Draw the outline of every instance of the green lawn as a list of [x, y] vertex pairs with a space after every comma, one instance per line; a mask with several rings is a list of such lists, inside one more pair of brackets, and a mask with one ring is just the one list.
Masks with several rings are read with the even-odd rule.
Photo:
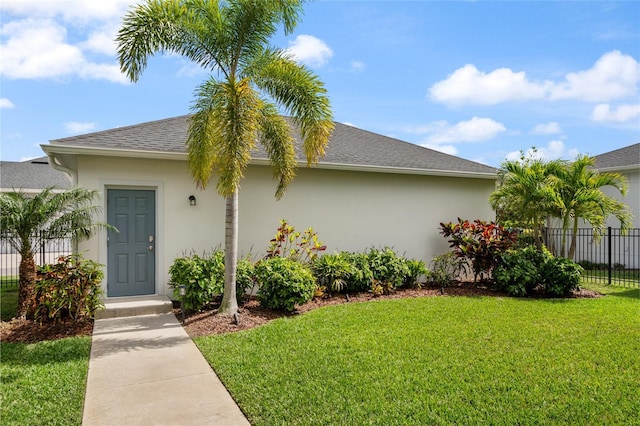
[[91, 337], [76, 337], [52, 341], [47, 341], [34, 344], [1, 343], [0, 384], [0, 417], [2, 425], [80, 425], [82, 421], [82, 413], [91, 341]]
[[[640, 287], [640, 271], [636, 270], [624, 270], [626, 271], [612, 270], [612, 285], [624, 287], [635, 288]], [[583, 274], [583, 280], [588, 281], [599, 282], [606, 285], [608, 278], [608, 270], [585, 270]]]
[[8, 321], [12, 319], [15, 315], [17, 311], [18, 301], [18, 286], [4, 286], [4, 285], [0, 287], [0, 319], [3, 321]]
[[439, 297], [382, 301], [326, 307], [300, 316], [278, 320], [259, 328], [240, 333], [196, 338], [196, 343], [254, 425], [373, 424], [381, 425], [418, 424], [628, 424], [636, 422], [640, 406], [638, 391], [640, 372], [640, 290], [597, 287], [608, 296], [597, 299], [547, 300], [492, 297]]
[[[82, 421], [82, 414], [91, 343], [91, 337], [75, 337], [52, 341], [47, 341], [34, 344], [10, 343], [4, 342], [0, 343], [0, 424], [5, 425], [80, 425]], [[8, 287], [3, 286], [0, 290], [0, 296], [2, 320], [7, 321], [16, 315], [18, 290], [15, 286]]]

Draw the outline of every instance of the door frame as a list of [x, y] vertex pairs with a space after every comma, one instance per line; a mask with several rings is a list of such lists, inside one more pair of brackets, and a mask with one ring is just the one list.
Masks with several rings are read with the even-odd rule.
[[[164, 199], [163, 182], [155, 181], [105, 180], [101, 180], [100, 185], [102, 189], [103, 199], [103, 208], [101, 220], [106, 224], [108, 219], [107, 190], [113, 189], [128, 190], [147, 190], [155, 192], [155, 246], [154, 250], [155, 268], [154, 274], [155, 290], [152, 295], [168, 295], [165, 283], [161, 278], [163, 275], [159, 272], [164, 270], [164, 258], [158, 254], [164, 252], [164, 236], [163, 230], [164, 216], [162, 210], [158, 207], [163, 205]], [[109, 279], [108, 274], [108, 251], [107, 242], [108, 232], [101, 229], [99, 241], [99, 262], [104, 265], [104, 278], [102, 284], [102, 288], [105, 299], [119, 299], [125, 297], [147, 297], [151, 295], [133, 296], [107, 296], [108, 292], [107, 284]]]

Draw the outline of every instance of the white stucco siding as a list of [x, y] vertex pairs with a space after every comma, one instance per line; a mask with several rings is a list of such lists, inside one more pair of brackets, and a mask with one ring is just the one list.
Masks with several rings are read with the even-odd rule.
[[447, 250], [446, 240], [438, 234], [440, 222], [454, 220], [458, 217], [480, 218], [489, 220], [495, 218], [487, 202], [494, 185], [493, 180], [469, 179], [378, 173], [365, 173], [319, 169], [299, 169], [296, 178], [280, 202], [274, 199], [274, 184], [268, 167], [252, 168], [247, 174], [240, 191], [240, 247], [249, 247], [252, 243], [257, 250], [263, 251], [274, 234], [281, 218], [285, 218], [300, 231], [312, 226], [329, 252], [344, 250], [364, 250], [370, 247], [390, 246], [400, 253], [428, 261], [434, 256]]
[[[281, 219], [285, 218], [300, 232], [311, 226], [330, 252], [342, 250], [360, 251], [372, 247], [390, 246], [400, 253], [429, 262], [432, 257], [448, 250], [446, 240], [438, 234], [440, 222], [454, 220], [458, 217], [492, 220], [494, 216], [487, 201], [495, 182], [490, 179], [478, 179], [301, 168], [284, 197], [278, 202], [274, 197], [276, 183], [272, 178], [271, 169], [265, 166], [251, 166], [245, 174], [239, 194], [239, 254], [252, 254], [255, 259], [263, 256], [270, 240], [274, 235]], [[216, 193], [213, 179], [206, 191], [197, 190], [183, 161], [134, 159], [105, 157], [78, 157], [78, 185], [104, 192], [109, 188], [152, 189], [156, 191], [156, 274], [158, 294], [168, 294], [168, 269], [174, 259], [184, 253], [209, 251], [224, 244], [224, 200]], [[87, 251], [88, 256], [106, 265], [106, 232], [82, 244], [80, 248]], [[198, 200], [195, 207], [189, 205], [188, 195], [195, 195]], [[103, 200], [104, 210], [100, 219], [106, 222], [106, 200]]]
[[[612, 187], [603, 187], [603, 192], [608, 195], [623, 202], [628, 205], [633, 215], [633, 219], [629, 226], [632, 228], [640, 228], [640, 171], [624, 171], [620, 172], [628, 179], [628, 186], [626, 195], [623, 197], [618, 190]], [[616, 228], [620, 227], [620, 222], [615, 217], [611, 216], [606, 220], [606, 225]]]

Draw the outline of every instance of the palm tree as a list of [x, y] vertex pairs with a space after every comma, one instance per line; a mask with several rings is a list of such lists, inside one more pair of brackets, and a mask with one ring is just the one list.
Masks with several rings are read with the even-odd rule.
[[518, 161], [505, 161], [498, 172], [499, 187], [490, 195], [489, 200], [492, 208], [498, 212], [498, 221], [502, 223], [507, 219], [518, 225], [532, 228], [535, 243], [538, 250], [542, 249], [541, 231], [546, 219], [557, 204], [558, 198], [555, 188], [554, 172], [562, 167], [562, 162], [558, 161], [547, 162], [543, 160], [523, 157]]
[[260, 143], [268, 152], [274, 175], [279, 181], [275, 197], [280, 198], [295, 175], [296, 157], [291, 130], [286, 120], [279, 113], [278, 106], [290, 114], [301, 135], [308, 166], [315, 164], [324, 153], [334, 125], [329, 101], [323, 83], [307, 68], [298, 64], [282, 50], [268, 46], [268, 40], [282, 24], [286, 33], [292, 32], [302, 11], [303, 0], [148, 0], [129, 11], [117, 36], [120, 67], [130, 80], [137, 81], [146, 66], [148, 57], [157, 53], [170, 52], [186, 57], [213, 73], [197, 90], [187, 138], [188, 166], [196, 184], [204, 189], [214, 172], [218, 177], [216, 190], [226, 201], [225, 248], [225, 285], [219, 313], [233, 314], [237, 312], [235, 292], [235, 274], [237, 259], [238, 199], [239, 184], [256, 144]]
[[36, 267], [34, 256], [47, 241], [65, 238], [70, 238], [75, 241], [89, 238], [94, 230], [103, 227], [109, 227], [105, 224], [93, 223], [93, 217], [101, 209], [91, 204], [98, 194], [96, 191], [78, 188], [57, 192], [52, 188], [48, 188], [34, 195], [29, 195], [19, 191], [14, 191], [0, 194], [0, 232], [3, 240], [20, 254], [19, 278], [18, 317], [24, 317], [31, 314], [29, 305], [36, 274]]
[[622, 195], [626, 195], [627, 183], [626, 178], [619, 173], [611, 172], [600, 172], [594, 169], [595, 159], [588, 156], [579, 156], [576, 160], [556, 172], [558, 185], [556, 190], [559, 195], [559, 216], [562, 222], [563, 231], [561, 256], [565, 255], [566, 234], [568, 229], [572, 229], [571, 241], [567, 257], [572, 260], [575, 254], [576, 240], [579, 219], [582, 218], [592, 226], [597, 235], [602, 232], [608, 215], [614, 215], [620, 222], [621, 230], [627, 230], [631, 219], [631, 215], [627, 206], [621, 202], [603, 193], [601, 188], [605, 186], [614, 186]]

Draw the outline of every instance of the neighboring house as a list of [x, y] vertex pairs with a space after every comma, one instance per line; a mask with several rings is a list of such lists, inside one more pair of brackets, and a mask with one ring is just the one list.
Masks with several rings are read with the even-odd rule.
[[10, 192], [14, 190], [19, 190], [28, 193], [37, 193], [48, 187], [54, 187], [61, 190], [66, 189], [71, 186], [71, 180], [67, 174], [49, 167], [47, 156], [22, 162], [16, 162], [0, 161], [0, 192]]
[[[598, 155], [594, 157], [596, 161], [595, 167], [602, 172], [616, 172], [625, 176], [628, 180], [628, 187], [626, 196], [621, 196], [620, 192], [614, 188], [610, 187], [604, 187], [603, 192], [612, 197], [620, 200], [630, 207], [633, 215], [633, 220], [630, 224], [630, 228], [640, 228], [640, 142], [636, 144]], [[620, 227], [620, 222], [611, 216], [607, 221], [607, 225], [613, 227]]]
[[[302, 159], [296, 177], [281, 201], [274, 199], [276, 186], [265, 152], [256, 150], [239, 189], [239, 254], [262, 258], [283, 217], [300, 232], [312, 226], [329, 253], [340, 250], [363, 251], [371, 247], [391, 246], [400, 254], [430, 262], [431, 258], [449, 250], [447, 242], [439, 233], [439, 223], [464, 218], [491, 220], [495, 217], [487, 200], [495, 186], [496, 172], [494, 168], [342, 124], [337, 123], [326, 156], [314, 168], [306, 168]], [[70, 174], [77, 185], [101, 191], [105, 195], [103, 216], [97, 219], [116, 225], [119, 234], [102, 234], [80, 245], [90, 257], [106, 265], [105, 291], [108, 297], [149, 294], [170, 295], [168, 269], [176, 257], [193, 252], [202, 253], [224, 245], [225, 202], [215, 191], [215, 175], [205, 191], [197, 189], [188, 171], [185, 148], [189, 116], [183, 116], [51, 141], [43, 147], [53, 167]], [[195, 206], [190, 203], [191, 195], [195, 198]]]
[[[588, 223], [582, 220], [580, 221], [574, 260], [587, 265], [592, 269], [600, 269], [602, 265], [630, 269], [640, 268], [640, 229], [640, 143], [632, 145], [595, 156], [595, 168], [601, 172], [617, 172], [628, 178], [628, 186], [626, 195], [622, 196], [618, 190], [610, 186], [603, 187], [602, 191], [606, 194], [621, 201], [628, 206], [633, 216], [632, 220], [629, 225], [630, 230], [623, 233], [620, 229], [620, 221], [612, 215], [606, 219], [605, 226], [611, 228], [611, 233], [606, 232], [603, 237], [597, 237]], [[556, 246], [560, 246], [560, 234], [557, 232], [555, 239]]]
[[[68, 175], [49, 166], [47, 157], [43, 157], [20, 162], [0, 161], [0, 192], [22, 191], [27, 194], [35, 194], [50, 186], [61, 191], [71, 186], [71, 181]], [[0, 241], [0, 276], [17, 276], [20, 257], [13, 248], [3, 241]], [[36, 263], [41, 264], [54, 261], [58, 255], [68, 253], [70, 246], [70, 241], [50, 242], [45, 245], [45, 250], [36, 256]]]

